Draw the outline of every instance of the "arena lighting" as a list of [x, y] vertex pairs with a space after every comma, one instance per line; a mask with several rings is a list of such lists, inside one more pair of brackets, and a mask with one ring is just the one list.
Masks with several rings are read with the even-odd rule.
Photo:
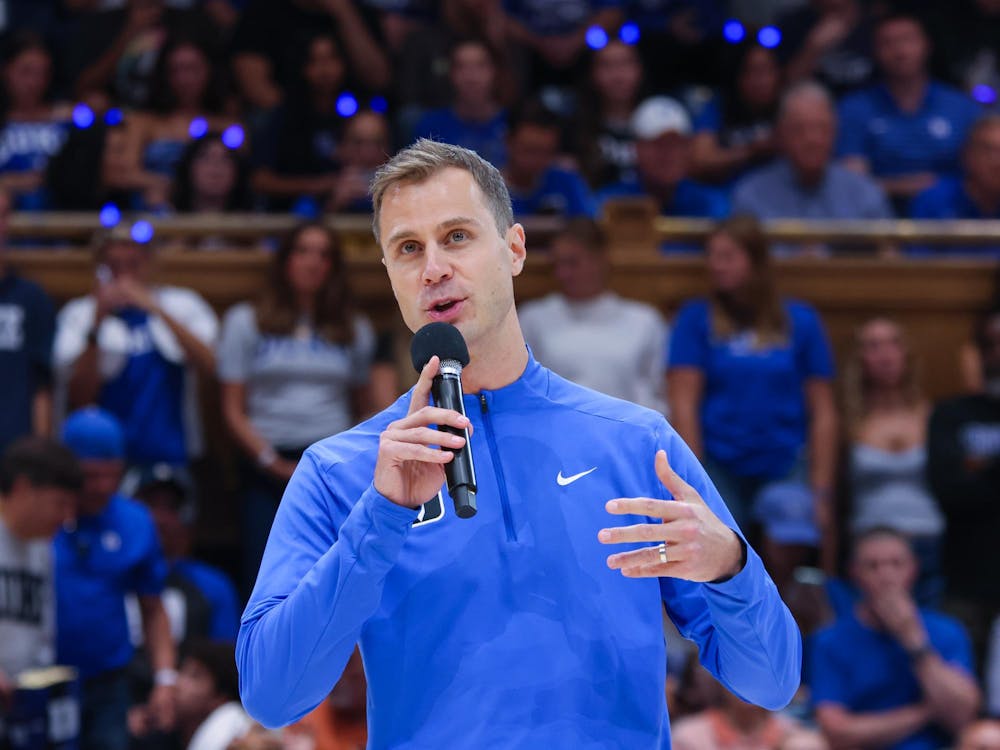
[[207, 134], [209, 127], [207, 120], [202, 117], [197, 117], [191, 120], [189, 127], [189, 136], [193, 139], [199, 139], [203, 137]]
[[745, 28], [741, 22], [735, 19], [730, 19], [723, 25], [723, 35], [725, 40], [730, 43], [736, 44], [742, 41], [745, 37], [746, 32]]
[[93, 125], [95, 118], [93, 110], [85, 104], [81, 103], [75, 106], [72, 111], [72, 120], [75, 126], [80, 129], [86, 129]]
[[632, 22], [624, 23], [619, 30], [619, 38], [621, 42], [627, 45], [633, 45], [637, 44], [640, 38], [640, 30], [638, 25]]
[[971, 92], [972, 97], [979, 103], [988, 105], [997, 102], [997, 92], [993, 87], [986, 84], [979, 84], [974, 86]]
[[336, 99], [336, 111], [342, 117], [349, 118], [355, 115], [360, 107], [357, 98], [350, 92], [344, 92]]
[[388, 110], [388, 103], [385, 97], [376, 95], [371, 98], [369, 102], [369, 106], [372, 111], [378, 113], [386, 113]]
[[139, 220], [133, 224], [130, 233], [131, 237], [136, 243], [145, 244], [151, 241], [154, 235], [154, 229], [151, 223], [145, 220]]
[[112, 108], [107, 110], [104, 116], [104, 121], [107, 126], [116, 126], [122, 123], [124, 118], [123, 111], [119, 108]]
[[608, 36], [606, 31], [599, 26], [592, 26], [587, 29], [585, 38], [587, 46], [594, 50], [598, 50], [606, 46], [608, 42]]
[[244, 130], [239, 124], [232, 124], [223, 131], [221, 138], [223, 144], [230, 149], [234, 150], [239, 148], [244, 142]]
[[779, 29], [773, 26], [763, 26], [758, 33], [757, 38], [760, 45], [766, 48], [775, 48], [781, 43], [781, 33]]
[[117, 225], [121, 219], [121, 213], [119, 208], [113, 203], [107, 203], [100, 209], [99, 218], [101, 226], [107, 228], [111, 228]]

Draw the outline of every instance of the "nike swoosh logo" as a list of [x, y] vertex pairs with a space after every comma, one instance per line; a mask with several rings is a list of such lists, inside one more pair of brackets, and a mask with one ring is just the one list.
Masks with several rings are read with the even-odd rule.
[[560, 471], [557, 476], [557, 484], [560, 486], [566, 486], [591, 473], [597, 469], [596, 466], [590, 469], [568, 477], [564, 477]]

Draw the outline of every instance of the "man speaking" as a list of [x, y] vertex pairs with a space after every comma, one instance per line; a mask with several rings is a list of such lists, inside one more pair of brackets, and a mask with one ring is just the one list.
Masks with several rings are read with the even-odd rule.
[[[269, 727], [292, 722], [322, 702], [359, 642], [369, 686], [369, 748], [567, 748], [670, 748], [669, 724], [664, 694], [666, 668], [662, 606], [683, 634], [699, 646], [701, 662], [731, 690], [748, 701], [776, 710], [790, 701], [800, 681], [801, 643], [799, 631], [754, 551], [749, 548], [699, 463], [660, 414], [568, 383], [536, 362], [524, 344], [514, 304], [513, 279], [522, 269], [526, 254], [524, 228], [515, 223], [502, 175], [470, 150], [421, 140], [381, 167], [373, 182], [374, 231], [402, 317], [413, 332], [434, 321], [454, 324], [468, 345], [469, 361], [461, 373], [465, 413], [432, 406], [430, 394], [441, 360], [431, 356], [412, 391], [369, 421], [311, 446], [296, 469], [280, 506], [236, 645], [243, 705]], [[458, 518], [447, 495], [445, 466], [464, 443], [467, 427], [475, 463], [477, 513]]]

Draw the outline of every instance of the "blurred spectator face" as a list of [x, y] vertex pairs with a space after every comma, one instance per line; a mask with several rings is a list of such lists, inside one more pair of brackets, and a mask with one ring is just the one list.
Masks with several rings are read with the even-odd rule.
[[667, 132], [654, 139], [646, 140], [637, 140], [635, 144], [637, 168], [641, 175], [642, 184], [650, 188], [672, 188], [687, 176], [689, 161], [689, 137], [676, 132]]
[[984, 719], [971, 724], [962, 734], [955, 750], [1000, 750], [1000, 721], [993, 719]]
[[906, 79], [924, 74], [929, 51], [929, 42], [921, 26], [914, 19], [900, 18], [883, 23], [878, 29], [875, 39], [875, 56], [884, 75], [889, 79]]
[[178, 672], [176, 691], [176, 713], [178, 722], [182, 725], [198, 725], [216, 708], [226, 701], [218, 692], [214, 677], [207, 667], [191, 657], [184, 659]]
[[851, 566], [852, 578], [864, 597], [868, 599], [875, 599], [886, 593], [909, 592], [916, 580], [917, 566], [913, 553], [905, 540], [890, 534], [875, 534], [864, 539], [855, 550]]
[[44, 100], [51, 76], [51, 58], [45, 50], [33, 47], [24, 50], [8, 63], [4, 70], [4, 86], [12, 108], [16, 108], [36, 106]]
[[711, 286], [721, 293], [733, 293], [743, 288], [750, 280], [753, 272], [751, 260], [745, 249], [724, 231], [709, 236], [706, 246], [707, 263]]
[[821, 178], [832, 156], [836, 132], [835, 114], [827, 101], [818, 96], [804, 93], [787, 101], [778, 126], [779, 141], [786, 156], [800, 178], [807, 182], [817, 180]]
[[167, 483], [157, 483], [139, 489], [136, 493], [137, 498], [143, 501], [149, 510], [157, 530], [158, 538], [167, 558], [175, 558], [181, 556], [187, 540], [187, 528], [182, 519], [179, 508], [183, 498], [178, 496], [178, 489]]
[[14, 481], [10, 491], [5, 498], [11, 513], [24, 520], [23, 528], [30, 538], [52, 538], [64, 524], [74, 516], [77, 499], [76, 493], [64, 488], [34, 485], [24, 477], [18, 477]]
[[598, 295], [605, 289], [606, 265], [605, 260], [601, 254], [586, 247], [577, 239], [569, 237], [558, 237], [553, 242], [550, 253], [555, 278], [563, 294], [570, 300], [586, 300]]
[[611, 41], [606, 46], [594, 53], [591, 70], [592, 83], [601, 101], [607, 103], [630, 104], [636, 100], [642, 77], [642, 67], [635, 47], [624, 44], [618, 41]]
[[452, 52], [451, 59], [450, 80], [457, 101], [477, 104], [490, 101], [494, 98], [494, 89], [496, 77], [496, 69], [489, 51], [481, 42], [467, 42], [457, 46]]
[[123, 127], [107, 128], [105, 136], [101, 167], [102, 173], [102, 183], [107, 184], [112, 182], [115, 175], [127, 174], [131, 166], [129, 147], [129, 140]]
[[195, 195], [206, 199], [223, 200], [234, 189], [237, 177], [237, 166], [234, 158], [225, 145], [214, 138], [202, 148], [191, 164], [191, 179]]
[[385, 117], [375, 112], [363, 111], [351, 118], [346, 126], [340, 147], [345, 164], [365, 170], [373, 172], [386, 161], [388, 157], [390, 136], [389, 125]]
[[312, 40], [309, 47], [309, 52], [303, 73], [311, 91], [331, 94], [338, 92], [344, 84], [345, 66], [338, 47], [331, 37], [321, 36]]
[[830, 746], [827, 740], [820, 732], [811, 730], [795, 730], [792, 734], [788, 735], [779, 746], [777, 750], [830, 750]]
[[864, 379], [877, 387], [897, 387], [902, 383], [907, 367], [907, 354], [901, 329], [894, 323], [888, 320], [877, 319], [869, 322], [861, 328], [858, 338], [858, 345]]
[[85, 459], [80, 461], [84, 478], [83, 489], [79, 497], [79, 510], [84, 515], [96, 515], [102, 511], [111, 497], [117, 490], [121, 482], [125, 464], [121, 460], [113, 459]]
[[327, 234], [316, 227], [310, 227], [299, 233], [287, 261], [286, 270], [289, 284], [296, 293], [304, 295], [315, 295], [326, 283], [332, 267], [332, 251]]
[[508, 136], [508, 159], [507, 170], [518, 184], [534, 183], [551, 166], [557, 154], [560, 136], [558, 128], [552, 128], [533, 123], [522, 123]]
[[166, 64], [167, 83], [179, 108], [188, 109], [200, 107], [203, 96], [207, 88], [211, 72], [210, 63], [202, 51], [193, 45], [184, 44], [173, 49]]
[[756, 109], [763, 109], [775, 103], [780, 93], [780, 68], [776, 57], [773, 52], [762, 47], [754, 46], [747, 52], [738, 75], [738, 89], [740, 97], [747, 106]]
[[144, 284], [148, 279], [149, 269], [149, 250], [133, 242], [113, 241], [104, 250], [101, 257], [101, 262], [108, 267], [114, 279], [129, 278]]
[[1000, 196], [1000, 118], [995, 118], [990, 123], [974, 129], [963, 155], [963, 163], [966, 175], [973, 188], [989, 196]]

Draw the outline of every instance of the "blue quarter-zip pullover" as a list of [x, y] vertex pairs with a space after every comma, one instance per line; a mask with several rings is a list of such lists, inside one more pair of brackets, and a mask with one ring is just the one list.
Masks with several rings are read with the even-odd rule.
[[613, 497], [670, 497], [654, 472], [654, 453], [664, 448], [674, 469], [695, 488], [723, 521], [735, 528], [731, 515], [693, 455], [659, 413], [576, 386], [531, 360], [521, 378], [506, 387], [465, 397], [479, 488], [477, 516], [457, 519], [447, 496], [416, 511], [396, 505], [377, 492], [372, 483], [380, 433], [408, 410], [409, 393], [368, 422], [311, 446], [297, 468], [279, 508], [254, 591], [242, 621], [237, 647], [242, 699], [252, 715], [270, 727], [295, 721], [322, 701], [338, 679], [356, 642], [360, 642], [368, 683], [369, 748], [438, 749], [442, 748], [661, 749], [671, 746], [664, 692], [666, 665], [661, 604], [684, 635], [699, 645], [701, 662], [728, 687], [746, 700], [774, 709], [786, 705], [800, 683], [801, 643], [798, 629], [752, 548], [743, 571], [722, 584], [700, 584], [671, 578], [628, 579], [606, 566], [607, 555], [629, 547], [601, 545], [596, 536], [601, 528], [649, 521], [607, 514], [604, 503]]

